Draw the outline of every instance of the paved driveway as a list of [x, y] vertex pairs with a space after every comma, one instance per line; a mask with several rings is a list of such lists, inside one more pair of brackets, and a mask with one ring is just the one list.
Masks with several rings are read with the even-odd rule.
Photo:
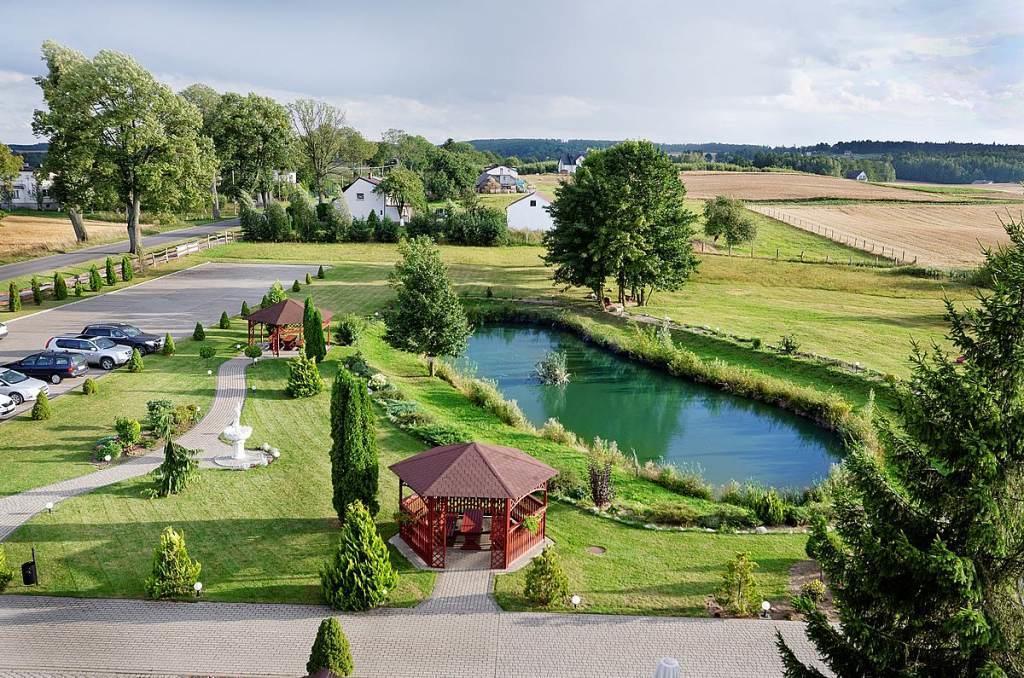
[[[127, 252], [129, 243], [127, 239], [118, 242], [99, 245], [62, 254], [55, 254], [0, 266], [0, 281], [27, 276], [37, 273], [49, 272], [58, 269], [68, 267], [109, 255], [118, 255]], [[208, 235], [238, 226], [239, 220], [235, 218], [201, 226], [196, 226], [164, 232], [159, 234], [143, 236], [142, 242], [145, 249], [158, 249], [175, 242]]]
[[[254, 307], [276, 279], [287, 286], [295, 279], [303, 279], [307, 271], [315, 276], [317, 265], [277, 265], [206, 263], [150, 281], [9, 321], [9, 335], [0, 342], [0, 365], [41, 349], [49, 338], [59, 334], [78, 334], [87, 324], [106, 321], [128, 322], [155, 334], [171, 333], [175, 338], [190, 336], [197, 321], [209, 326], [217, 321], [223, 310], [234, 316], [238, 313], [243, 299]], [[81, 384], [81, 377], [51, 387], [51, 396], [58, 395]], [[103, 372], [97, 368], [90, 368], [93, 375]]]

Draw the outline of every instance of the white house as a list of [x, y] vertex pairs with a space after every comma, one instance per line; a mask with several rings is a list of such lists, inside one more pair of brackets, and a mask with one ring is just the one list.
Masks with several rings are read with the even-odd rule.
[[13, 181], [11, 195], [2, 197], [3, 206], [9, 209], [15, 208], [30, 209], [43, 209], [50, 210], [59, 208], [59, 203], [49, 195], [49, 190], [53, 180], [47, 179], [40, 183], [36, 181], [36, 177], [30, 167], [26, 166], [18, 174], [17, 178]]
[[478, 176], [476, 183], [476, 191], [482, 193], [505, 193], [516, 192], [519, 181], [519, 176], [516, 169], [502, 165], [498, 165], [487, 169]]
[[546, 231], [554, 227], [553, 220], [548, 208], [551, 202], [536, 192], [532, 192], [507, 205], [506, 210], [507, 226], [512, 229], [521, 229], [537, 231]]
[[852, 170], [845, 173], [845, 178], [864, 182], [868, 181], [868, 177], [865, 171], [859, 170]]
[[574, 174], [583, 161], [586, 154], [580, 154], [566, 153], [561, 156], [558, 161], [558, 166], [557, 170], [559, 174]]
[[407, 205], [400, 215], [397, 204], [394, 200], [374, 191], [382, 180], [372, 177], [358, 177], [343, 190], [343, 194], [353, 219], [366, 219], [371, 212], [375, 212], [379, 218], [386, 218], [402, 223], [411, 216], [411, 210]]

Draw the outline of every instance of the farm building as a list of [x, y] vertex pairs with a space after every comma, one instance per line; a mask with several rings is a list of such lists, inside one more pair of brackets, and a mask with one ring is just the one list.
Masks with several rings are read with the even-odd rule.
[[370, 176], [357, 178], [343, 189], [343, 195], [353, 219], [366, 219], [371, 212], [375, 212], [379, 218], [386, 218], [402, 223], [411, 216], [411, 210], [407, 205], [400, 215], [397, 203], [392, 198], [383, 196], [375, 190], [380, 183], [380, 178]]
[[509, 228], [537, 231], [547, 231], [553, 227], [553, 220], [547, 208], [552, 203], [536, 192], [532, 192], [509, 204], [506, 208], [506, 217]]
[[558, 159], [558, 167], [557, 169], [559, 174], [574, 174], [583, 161], [586, 154], [565, 153]]
[[50, 188], [52, 184], [52, 178], [37, 183], [37, 179], [31, 167], [24, 165], [12, 183], [10, 195], [3, 196], [2, 205], [8, 209], [16, 208], [29, 209], [43, 209], [48, 210], [59, 209], [59, 203], [50, 196]]
[[475, 186], [478, 193], [512, 193], [517, 191], [522, 183], [516, 170], [506, 166], [500, 165], [487, 169], [478, 176]]
[[845, 173], [845, 178], [858, 181], [868, 181], [868, 177], [865, 171], [859, 170], [852, 170]]

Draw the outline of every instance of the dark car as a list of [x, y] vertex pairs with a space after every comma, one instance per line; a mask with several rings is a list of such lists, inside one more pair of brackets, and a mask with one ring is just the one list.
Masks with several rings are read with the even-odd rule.
[[29, 376], [47, 380], [54, 384], [58, 384], [65, 378], [79, 377], [88, 372], [88, 365], [84, 356], [50, 351], [46, 351], [27, 356], [19, 361], [8, 363], [5, 367], [10, 368]]
[[163, 348], [164, 338], [157, 335], [146, 333], [131, 324], [118, 322], [92, 324], [84, 328], [81, 334], [85, 337], [106, 337], [118, 344], [139, 349], [140, 353], [145, 354], [156, 352]]

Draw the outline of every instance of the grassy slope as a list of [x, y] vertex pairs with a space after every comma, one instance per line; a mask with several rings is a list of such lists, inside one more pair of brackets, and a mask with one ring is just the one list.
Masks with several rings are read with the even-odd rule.
[[[312, 399], [292, 400], [283, 396], [288, 370], [284, 361], [266, 360], [250, 369], [248, 377], [258, 390], [246, 401], [243, 419], [254, 427], [253, 442], [269, 441], [281, 448], [281, 460], [268, 468], [241, 473], [205, 469], [199, 482], [183, 494], [169, 499], [145, 499], [141, 492], [152, 482], [147, 478], [132, 479], [62, 503], [52, 515], [40, 515], [18, 530], [5, 544], [12, 562], [23, 562], [35, 545], [42, 573], [41, 584], [33, 593], [78, 596], [143, 597], [143, 582], [151, 566], [151, 552], [163, 527], [170, 524], [184, 531], [191, 556], [203, 563], [204, 598], [223, 601], [320, 602], [318, 570], [336, 542], [337, 524], [331, 505], [328, 420], [329, 390]], [[397, 502], [397, 482], [385, 466], [423, 448], [421, 444], [389, 426], [380, 428], [381, 510], [376, 519], [386, 540], [398, 529], [390, 517]], [[396, 552], [392, 556], [402, 575], [391, 602], [400, 606], [414, 605], [431, 591], [435, 574], [415, 571]], [[331, 379], [337, 364], [328, 360], [321, 369]], [[14, 584], [8, 593], [26, 593], [26, 589]]]

